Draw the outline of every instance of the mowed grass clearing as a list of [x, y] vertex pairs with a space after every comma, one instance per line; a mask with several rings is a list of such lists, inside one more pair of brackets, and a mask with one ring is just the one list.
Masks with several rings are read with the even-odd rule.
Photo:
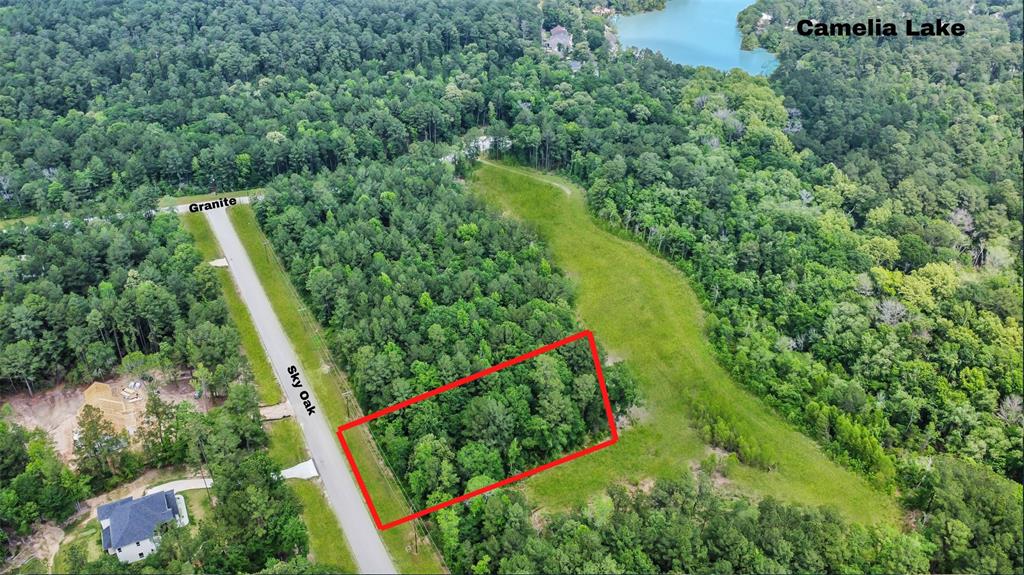
[[217, 199], [258, 195], [263, 192], [263, 188], [254, 188], [252, 189], [240, 190], [222, 193], [210, 193], [186, 196], [174, 196], [166, 195], [160, 198], [158, 203], [158, 207], [163, 208], [171, 207], [190, 203], [217, 200]]
[[268, 452], [269, 458], [283, 469], [287, 469], [308, 459], [309, 457], [299, 424], [291, 417], [279, 420], [265, 423], [270, 442]]
[[39, 217], [35, 215], [30, 215], [26, 216], [0, 220], [0, 230], [7, 228], [13, 227], [20, 223], [27, 225], [31, 225], [36, 223], [39, 221]]
[[19, 567], [10, 573], [21, 575], [36, 575], [48, 572], [47, 566], [43, 560], [37, 557], [32, 557], [26, 561]]
[[[272, 370], [248, 310], [237, 291], [229, 271], [224, 268], [215, 268], [231, 321], [239, 333], [243, 350], [249, 362], [261, 404], [270, 405], [278, 403], [284, 400], [280, 387], [273, 375]], [[210, 261], [222, 258], [223, 254], [204, 215], [200, 213], [188, 213], [180, 216], [186, 229], [192, 236], [205, 261]]]
[[487, 161], [472, 176], [470, 186], [491, 205], [532, 226], [549, 245], [554, 262], [576, 282], [577, 313], [608, 351], [624, 359], [639, 383], [648, 417], [642, 423], [622, 432], [619, 444], [539, 474], [526, 482], [531, 501], [556, 509], [581, 504], [614, 482], [636, 482], [649, 478], [676, 478], [690, 473], [690, 464], [704, 457], [706, 448], [693, 426], [692, 406], [705, 405], [731, 420], [741, 435], [755, 438], [773, 453], [778, 465], [771, 473], [740, 465], [730, 476], [735, 491], [757, 497], [770, 496], [786, 501], [834, 507], [849, 519], [865, 523], [896, 522], [900, 511], [893, 498], [872, 488], [865, 479], [830, 460], [819, 447], [739, 384], [719, 365], [704, 335], [702, 307], [681, 271], [635, 242], [620, 238], [596, 225], [586, 209], [583, 191], [565, 179]]
[[212, 513], [212, 509], [211, 492], [204, 488], [202, 489], [194, 489], [178, 492], [184, 498], [189, 516], [189, 527], [194, 526]]
[[94, 518], [86, 518], [66, 530], [66, 534], [53, 560], [52, 573], [70, 573], [76, 567], [68, 563], [71, 547], [75, 545], [83, 545], [86, 561], [93, 561], [99, 559], [103, 553], [99, 521]]
[[[350, 412], [343, 397], [349, 386], [344, 374], [331, 367], [329, 352], [323, 339], [318, 324], [301, 300], [291, 284], [287, 273], [277, 258], [257, 222], [251, 205], [239, 205], [228, 209], [228, 215], [251, 261], [274, 310], [294, 348], [301, 366], [329, 423], [340, 425], [358, 415]], [[431, 545], [421, 545], [411, 522], [382, 532], [382, 537], [397, 568], [404, 573], [438, 573], [443, 571], [441, 560]], [[400, 517], [411, 513], [404, 499], [389, 480], [380, 465], [364, 464], [360, 468], [362, 478], [373, 492], [385, 494], [374, 502], [381, 517]], [[354, 456], [358, 462], [372, 462], [377, 460], [366, 425], [346, 435]]]
[[318, 484], [312, 480], [288, 479], [287, 483], [302, 505], [302, 517], [309, 535], [309, 546], [315, 564], [337, 573], [357, 573], [357, 567], [347, 545], [343, 543], [345, 539], [336, 519]]

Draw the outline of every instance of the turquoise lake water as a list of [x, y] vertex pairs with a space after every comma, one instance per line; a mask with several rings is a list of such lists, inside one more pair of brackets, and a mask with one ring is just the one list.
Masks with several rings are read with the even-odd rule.
[[736, 22], [736, 15], [754, 0], [668, 0], [665, 10], [618, 17], [615, 22], [622, 44], [659, 51], [672, 62], [695, 66], [707, 66], [727, 71], [733, 68], [740, 68], [751, 74], [770, 74], [778, 64], [774, 55], [762, 49], [746, 51], [740, 49], [741, 37]]

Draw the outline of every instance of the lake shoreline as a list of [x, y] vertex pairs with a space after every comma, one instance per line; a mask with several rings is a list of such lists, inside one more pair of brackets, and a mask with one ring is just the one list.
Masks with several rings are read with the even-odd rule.
[[669, 0], [663, 9], [627, 14], [616, 14], [608, 20], [621, 47], [647, 48], [659, 52], [667, 59], [678, 64], [697, 67], [705, 66], [724, 71], [740, 68], [752, 75], [768, 76], [779, 65], [776, 56], [765, 49], [743, 50], [737, 15], [751, 4], [753, 0]]

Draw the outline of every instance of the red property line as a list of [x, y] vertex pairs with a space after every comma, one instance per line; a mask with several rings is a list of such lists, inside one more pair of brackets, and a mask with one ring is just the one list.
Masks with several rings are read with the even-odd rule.
[[[338, 428], [337, 434], [353, 473], [366, 501], [378, 529], [385, 530], [514, 482], [612, 445], [618, 441], [618, 434], [593, 333], [587, 329], [578, 333], [501, 363], [479, 372], [434, 389], [344, 424]], [[343, 432], [413, 404], [474, 381], [498, 371], [507, 368], [583, 338], [588, 340], [609, 426], [611, 437], [604, 441], [473, 491], [384, 524], [381, 520], [346, 440]]]

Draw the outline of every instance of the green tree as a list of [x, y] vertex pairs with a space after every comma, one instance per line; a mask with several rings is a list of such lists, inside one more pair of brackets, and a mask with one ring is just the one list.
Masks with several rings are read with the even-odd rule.
[[117, 432], [110, 421], [104, 418], [100, 410], [87, 403], [82, 409], [77, 422], [77, 437], [74, 441], [74, 448], [78, 470], [82, 473], [91, 476], [94, 485], [102, 485], [103, 481], [116, 475], [120, 470], [122, 458], [129, 446], [128, 435], [123, 431]]

